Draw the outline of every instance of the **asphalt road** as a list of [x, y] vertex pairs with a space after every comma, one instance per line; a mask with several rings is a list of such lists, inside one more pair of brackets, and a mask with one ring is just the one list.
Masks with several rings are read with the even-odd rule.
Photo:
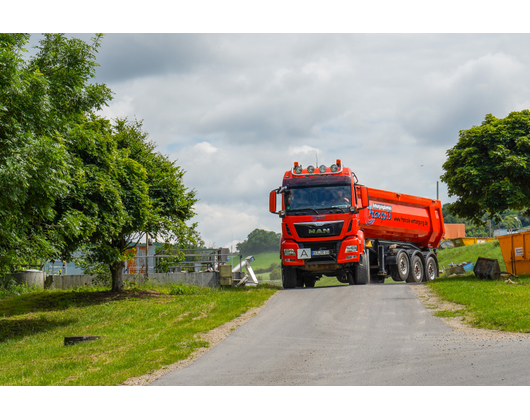
[[284, 290], [279, 291], [255, 317], [235, 331], [226, 339], [188, 367], [174, 371], [153, 382], [151, 386], [192, 385], [425, 385], [530, 385], [530, 339], [515, 337], [503, 337], [487, 338], [456, 331], [426, 310], [409, 285], [403, 284], [375, 284], [371, 285]]

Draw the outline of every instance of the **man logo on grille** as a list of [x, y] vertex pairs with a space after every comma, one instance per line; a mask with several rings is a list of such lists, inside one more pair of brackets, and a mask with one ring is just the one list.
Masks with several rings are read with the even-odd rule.
[[330, 228], [326, 228], [322, 229], [318, 228], [320, 229], [308, 229], [308, 234], [329, 234], [331, 233], [331, 229]]

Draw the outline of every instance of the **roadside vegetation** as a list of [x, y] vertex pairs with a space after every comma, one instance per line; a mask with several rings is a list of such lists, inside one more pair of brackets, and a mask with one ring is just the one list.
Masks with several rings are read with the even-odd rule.
[[[472, 274], [448, 277], [446, 273], [442, 277], [428, 283], [429, 287], [444, 300], [466, 306], [465, 308], [453, 311], [441, 311], [435, 314], [441, 317], [447, 317], [462, 316], [465, 322], [475, 327], [514, 332], [530, 332], [530, 281], [530, 276], [521, 276], [509, 279], [505, 277], [498, 280], [482, 280], [477, 278]], [[438, 254], [440, 266], [447, 266], [451, 263], [474, 262], [480, 257], [498, 259], [501, 271], [506, 270], [498, 240], [482, 244], [478, 244], [442, 250]]]
[[471, 262], [475, 263], [479, 257], [496, 259], [498, 260], [501, 271], [506, 271], [499, 242], [497, 240], [481, 244], [477, 244], [446, 249], [438, 251], [438, 257], [440, 268], [449, 266], [452, 262], [454, 265], [464, 262]]
[[[167, 287], [129, 288], [119, 294], [100, 288], [83, 288], [67, 291], [60, 290], [28, 291], [19, 295], [14, 294], [0, 300], [0, 385], [119, 385], [129, 378], [152, 372], [189, 357], [192, 352], [201, 347], [207, 347], [208, 343], [200, 338], [201, 334], [233, 319], [253, 307], [259, 307], [276, 292], [277, 288], [269, 286], [212, 289], [195, 286], [175, 284]], [[64, 347], [64, 336], [97, 335], [101, 339]]]

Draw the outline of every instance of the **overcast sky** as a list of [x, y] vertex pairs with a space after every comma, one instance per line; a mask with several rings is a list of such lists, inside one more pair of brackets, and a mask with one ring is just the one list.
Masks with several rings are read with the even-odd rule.
[[[503, 118], [510, 112], [530, 108], [530, 34], [335, 34], [111, 34], [106, 35], [98, 55], [97, 82], [106, 83], [114, 93], [114, 99], [104, 113], [108, 117], [135, 117], [144, 121], [144, 128], [162, 151], [186, 170], [185, 185], [197, 191], [196, 218], [205, 245], [220, 247], [241, 242], [255, 227], [280, 232], [280, 219], [268, 212], [268, 193], [280, 185], [284, 171], [291, 168], [295, 159], [305, 166], [316, 163], [329, 165], [338, 159], [353, 170], [361, 183], [371, 187], [434, 198], [447, 150], [457, 143], [459, 131], [481, 123], [487, 113]], [[450, 202], [445, 185], [440, 182], [440, 198], [443, 203]], [[69, 35], [89, 39], [86, 34]]]

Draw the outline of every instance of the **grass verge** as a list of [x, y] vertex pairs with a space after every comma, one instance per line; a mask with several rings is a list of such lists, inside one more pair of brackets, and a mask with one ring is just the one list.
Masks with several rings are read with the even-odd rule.
[[435, 315], [443, 317], [452, 316], [463, 316], [465, 322], [475, 327], [513, 332], [530, 332], [530, 283], [530, 276], [521, 276], [512, 283], [508, 283], [504, 280], [481, 280], [472, 275], [437, 279], [428, 283], [432, 290], [444, 300], [458, 304], [465, 305], [465, 309], [450, 312], [440, 311]]
[[[173, 286], [148, 289], [135, 289], [116, 294], [100, 289], [81, 289], [74, 291], [49, 290], [32, 292], [0, 299], [0, 385], [117, 385], [132, 377], [140, 376], [189, 357], [194, 350], [209, 344], [200, 339], [200, 335], [242, 314], [252, 307], [259, 307], [276, 292], [277, 288], [262, 286], [251, 288], [213, 289], [190, 286]], [[63, 346], [64, 336], [99, 335], [101, 339], [72, 346]]]

